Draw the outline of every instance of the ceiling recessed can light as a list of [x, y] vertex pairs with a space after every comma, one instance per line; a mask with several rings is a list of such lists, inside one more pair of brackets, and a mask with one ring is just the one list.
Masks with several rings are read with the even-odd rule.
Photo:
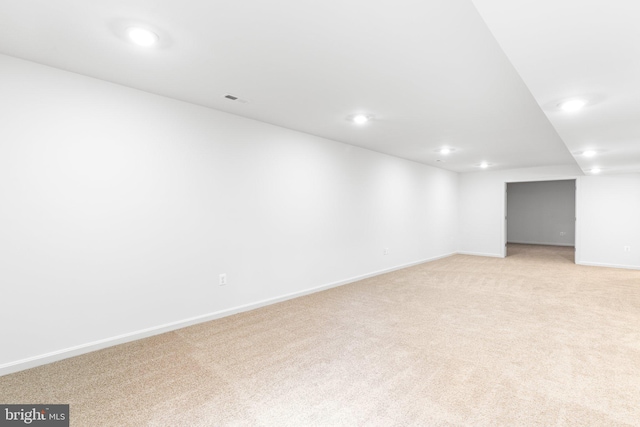
[[483, 163], [480, 163], [479, 167], [485, 169], [489, 167], [489, 163], [485, 162], [481, 162]]
[[599, 174], [601, 171], [601, 169], [596, 167], [597, 168], [594, 168], [590, 169], [590, 173], [595, 174]]
[[134, 43], [140, 46], [147, 47], [152, 46], [157, 43], [159, 38], [157, 34], [151, 31], [142, 28], [136, 27], [131, 27], [127, 29], [127, 34], [130, 40]]
[[584, 107], [587, 103], [587, 101], [583, 99], [573, 99], [565, 101], [564, 101], [559, 104], [559, 106], [563, 111], [568, 112], [574, 112], [579, 110]]
[[353, 115], [352, 121], [357, 124], [362, 124], [366, 123], [370, 120], [370, 116], [368, 116], [364, 114], [358, 114], [354, 116]]
[[443, 146], [445, 147], [438, 148], [433, 150], [433, 152], [443, 155], [447, 155], [452, 153], [456, 151], [456, 149], [449, 147]]
[[593, 157], [598, 153], [594, 150], [587, 150], [583, 152], [582, 155], [586, 157]]

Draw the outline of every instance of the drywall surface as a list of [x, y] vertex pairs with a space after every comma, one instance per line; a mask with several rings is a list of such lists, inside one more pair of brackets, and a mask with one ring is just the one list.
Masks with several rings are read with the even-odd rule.
[[[454, 253], [457, 249], [457, 174], [302, 133], [235, 116], [5, 56], [0, 56], [0, 195], [0, 279], [2, 289], [0, 374], [67, 354], [114, 342], [115, 337], [126, 339], [191, 319], [198, 319], [340, 283], [393, 268]], [[227, 274], [227, 286], [218, 286], [221, 273]]]
[[[459, 180], [459, 253], [504, 257], [506, 198], [506, 184], [513, 182], [542, 181], [576, 179], [576, 213], [577, 219], [575, 231], [576, 264], [629, 268], [640, 268], [640, 255], [638, 250], [640, 237], [639, 221], [640, 215], [640, 174], [584, 176], [576, 165], [563, 166], [519, 169], [500, 171], [489, 171], [461, 174]], [[626, 245], [631, 251], [624, 251]]]
[[[626, 174], [622, 175], [598, 176], [586, 176], [581, 178], [578, 187], [578, 205], [577, 205], [580, 240], [577, 263], [581, 264], [640, 269], [640, 174]], [[636, 285], [640, 285], [640, 278]]]
[[514, 243], [573, 246], [575, 242], [575, 180], [520, 182], [507, 184], [507, 242]]
[[469, 254], [502, 257], [504, 254], [506, 202], [506, 183], [513, 182], [538, 181], [565, 179], [572, 179], [583, 174], [576, 165], [561, 166], [542, 167], [495, 171], [485, 171], [461, 174], [459, 182], [459, 252]]

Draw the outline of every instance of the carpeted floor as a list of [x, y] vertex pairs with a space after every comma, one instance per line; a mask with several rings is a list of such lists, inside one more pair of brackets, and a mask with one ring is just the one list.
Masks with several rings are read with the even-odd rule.
[[17, 373], [0, 378], [0, 403], [71, 403], [71, 426], [383, 426], [595, 426], [640, 425], [640, 272], [573, 265], [573, 248], [511, 245], [506, 259], [458, 255], [244, 313]]

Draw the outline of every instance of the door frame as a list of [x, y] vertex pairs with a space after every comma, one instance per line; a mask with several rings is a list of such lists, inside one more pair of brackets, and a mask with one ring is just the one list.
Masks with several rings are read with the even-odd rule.
[[574, 263], [577, 264], [580, 257], [580, 236], [578, 224], [579, 213], [579, 198], [580, 181], [579, 177], [560, 177], [556, 178], [532, 179], [504, 181], [502, 211], [503, 224], [502, 231], [502, 257], [506, 259], [507, 253], [507, 228], [508, 214], [507, 210], [508, 196], [508, 183], [535, 182], [558, 181], [569, 181], [573, 180], [575, 185], [575, 190], [574, 194], [575, 198], [574, 235], [574, 247], [575, 251], [574, 258]]

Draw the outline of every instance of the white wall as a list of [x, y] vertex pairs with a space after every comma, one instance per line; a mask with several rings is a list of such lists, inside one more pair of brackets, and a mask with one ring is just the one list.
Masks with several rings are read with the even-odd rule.
[[507, 184], [507, 242], [514, 243], [573, 246], [575, 242], [575, 190], [576, 184], [574, 180], [520, 182]]
[[[576, 178], [576, 216], [576, 263], [581, 264], [640, 269], [640, 231], [638, 227], [640, 215], [640, 174], [584, 176], [577, 166], [555, 166], [498, 171], [489, 171], [461, 174], [459, 181], [459, 252], [464, 253], [500, 257], [504, 255], [505, 229], [504, 225], [505, 207], [505, 187], [508, 182], [540, 181]], [[631, 252], [624, 252], [624, 246], [631, 246]]]
[[577, 165], [540, 167], [497, 171], [483, 171], [461, 174], [459, 181], [459, 248], [460, 253], [500, 257], [504, 256], [506, 201], [506, 182], [541, 181], [563, 179], [571, 179], [583, 174]]
[[[640, 269], [640, 174], [627, 174], [623, 175], [597, 176], [586, 176], [582, 178], [578, 190], [578, 202], [579, 222], [581, 230], [580, 256], [578, 263], [588, 265], [596, 265]], [[631, 251], [626, 252], [624, 246], [629, 246]]]
[[[450, 254], [457, 250], [457, 174], [408, 161], [5, 56], [0, 57], [0, 265], [2, 289], [0, 374], [209, 318], [320, 287], [334, 285], [385, 270]], [[220, 272], [228, 275], [228, 286], [220, 287], [217, 283]]]

